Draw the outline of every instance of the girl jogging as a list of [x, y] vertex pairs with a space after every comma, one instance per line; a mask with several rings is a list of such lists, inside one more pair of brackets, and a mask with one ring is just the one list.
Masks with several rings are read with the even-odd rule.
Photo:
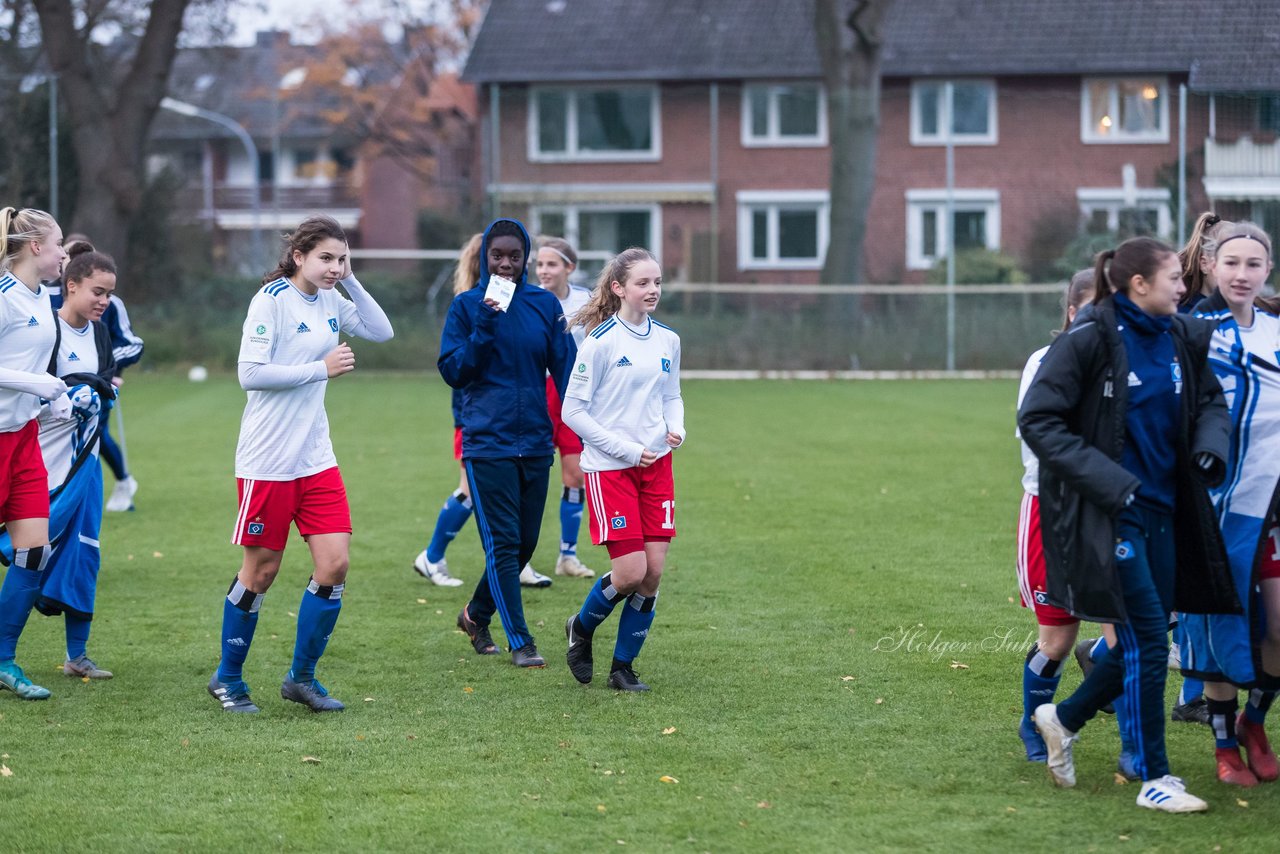
[[[355, 370], [355, 354], [340, 337], [343, 332], [375, 341], [388, 341], [394, 334], [387, 316], [352, 274], [346, 237], [338, 222], [324, 215], [307, 218], [287, 239], [284, 255], [252, 300], [243, 329], [238, 368], [240, 383], [248, 395], [235, 458], [240, 504], [231, 542], [244, 547], [243, 563], [223, 602], [222, 659], [207, 688], [226, 712], [257, 713], [242, 673], [263, 599], [279, 571], [291, 522], [307, 542], [315, 566], [299, 606], [293, 663], [281, 686], [281, 696], [318, 712], [339, 711], [344, 708], [315, 677], [315, 669], [337, 622], [349, 564], [350, 513], [345, 489], [332, 448], [323, 401], [328, 381]], [[340, 280], [350, 299], [334, 289]]]
[[620, 619], [608, 686], [620, 691], [646, 691], [650, 687], [636, 677], [633, 667], [653, 620], [658, 591], [671, 539], [675, 536], [675, 502], [671, 451], [683, 443], [686, 435], [680, 384], [680, 340], [676, 332], [651, 318], [661, 296], [661, 271], [654, 257], [645, 249], [628, 248], [603, 269], [591, 301], [572, 321], [587, 331], [565, 398], [563, 420], [585, 443], [581, 466], [585, 472], [592, 542], [608, 548], [612, 568], [593, 585], [580, 610], [566, 622], [568, 666], [576, 679], [585, 684], [593, 678], [592, 635], [618, 604], [627, 600]]

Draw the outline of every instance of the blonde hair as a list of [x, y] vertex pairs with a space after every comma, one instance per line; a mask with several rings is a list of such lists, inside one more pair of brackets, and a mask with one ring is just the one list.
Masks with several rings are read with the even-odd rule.
[[457, 295], [465, 292], [476, 286], [480, 279], [480, 250], [484, 234], [476, 233], [470, 237], [460, 250], [456, 268], [453, 277], [453, 294]]
[[598, 277], [595, 288], [590, 299], [569, 321], [570, 328], [581, 324], [589, 333], [601, 323], [618, 312], [621, 306], [621, 298], [612, 291], [611, 284], [616, 281], [624, 285], [632, 268], [641, 261], [657, 261], [648, 250], [640, 247], [631, 247], [616, 256], [607, 263]]
[[1205, 276], [1201, 266], [1201, 259], [1206, 255], [1212, 256], [1211, 248], [1214, 240], [1226, 230], [1232, 227], [1233, 223], [1222, 219], [1212, 212], [1205, 212], [1198, 217], [1187, 242], [1177, 254], [1182, 264], [1183, 278], [1187, 290], [1179, 303], [1184, 306], [1192, 305], [1205, 291]]
[[24, 248], [47, 237], [57, 225], [53, 217], [44, 211], [28, 208], [19, 210], [12, 207], [0, 208], [0, 269], [8, 270]]

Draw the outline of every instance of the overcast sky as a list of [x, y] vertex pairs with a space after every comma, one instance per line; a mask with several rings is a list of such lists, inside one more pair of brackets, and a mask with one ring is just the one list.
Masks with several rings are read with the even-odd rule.
[[[244, 0], [235, 7], [232, 17], [236, 24], [236, 33], [233, 39], [234, 44], [244, 45], [252, 43], [257, 31], [271, 29], [281, 29], [291, 31], [295, 42], [315, 42], [320, 32], [316, 25], [322, 21], [332, 27], [360, 18], [362, 11], [366, 17], [377, 17], [378, 0]], [[404, 5], [423, 11], [431, 7], [431, 0], [417, 0]]]

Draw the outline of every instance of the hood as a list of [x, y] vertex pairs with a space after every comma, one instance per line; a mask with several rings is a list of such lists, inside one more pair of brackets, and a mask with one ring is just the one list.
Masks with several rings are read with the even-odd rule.
[[487, 259], [490, 236], [495, 227], [501, 223], [511, 223], [516, 227], [523, 242], [525, 262], [516, 281], [517, 285], [522, 285], [526, 284], [527, 273], [531, 247], [531, 240], [527, 231], [523, 224], [517, 220], [509, 218], [500, 218], [495, 220], [486, 227], [482, 239], [480, 249], [480, 262], [481, 276], [477, 286], [483, 286], [488, 280], [488, 264]]

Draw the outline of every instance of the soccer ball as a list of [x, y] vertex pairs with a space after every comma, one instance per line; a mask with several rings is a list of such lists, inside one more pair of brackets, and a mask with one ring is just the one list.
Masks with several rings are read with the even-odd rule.
[[188, 379], [193, 382], [202, 382], [206, 380], [208, 376], [208, 371], [203, 365], [196, 365], [191, 367], [188, 373]]

